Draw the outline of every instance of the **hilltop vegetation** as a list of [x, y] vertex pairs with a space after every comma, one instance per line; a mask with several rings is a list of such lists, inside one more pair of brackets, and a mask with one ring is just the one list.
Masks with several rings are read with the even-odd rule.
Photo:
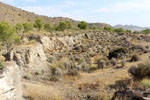
[[[28, 22], [22, 23], [18, 23], [14, 26], [11, 25], [6, 22], [1, 22], [0, 25], [0, 30], [1, 38], [0, 36], [1, 42], [11, 45], [9, 44], [19, 44], [22, 35], [27, 33], [34, 32], [50, 32], [49, 34], [51, 34], [51, 32], [56, 32], [57, 34], [57, 31], [61, 31], [64, 32], [66, 30], [97, 30], [101, 31], [104, 30], [109, 32], [118, 33], [131, 33], [129, 34], [136, 33], [129, 30], [125, 30], [121, 28], [115, 29], [113, 27], [107, 26], [103, 28], [99, 28], [94, 25], [91, 26], [91, 25], [86, 22], [83, 21], [79, 22], [77, 26], [75, 27], [72, 22], [68, 21], [62, 21], [58, 23], [56, 23], [53, 25], [50, 23], [44, 23], [42, 19], [38, 18], [33, 22], [35, 23]], [[150, 33], [149, 29], [147, 29], [142, 31], [140, 32], [142, 33]]]

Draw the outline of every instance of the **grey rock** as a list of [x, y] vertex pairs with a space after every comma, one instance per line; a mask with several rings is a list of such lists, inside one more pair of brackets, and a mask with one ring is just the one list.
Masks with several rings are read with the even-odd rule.
[[0, 76], [4, 76], [0, 78], [0, 99], [3, 100], [22, 100], [22, 95], [21, 80], [21, 75], [20, 71], [21, 72], [18, 66], [15, 62], [8, 62], [6, 65], [6, 67], [3, 72]]

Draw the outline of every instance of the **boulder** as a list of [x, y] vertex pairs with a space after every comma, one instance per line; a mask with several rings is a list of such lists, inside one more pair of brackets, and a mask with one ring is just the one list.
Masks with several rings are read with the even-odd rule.
[[7, 63], [3, 71], [0, 75], [0, 100], [22, 100], [22, 96], [21, 81], [21, 75], [20, 70], [18, 66], [15, 62], [7, 62]]

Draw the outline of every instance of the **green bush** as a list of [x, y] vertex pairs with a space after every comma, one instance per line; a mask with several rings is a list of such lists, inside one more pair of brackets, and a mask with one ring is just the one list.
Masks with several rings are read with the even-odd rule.
[[0, 70], [3, 70], [4, 66], [3, 62], [1, 60], [0, 62]]
[[54, 30], [57, 30], [58, 24], [56, 22], [53, 27]]
[[140, 82], [141, 86], [146, 88], [150, 88], [150, 80], [149, 79], [145, 79]]
[[17, 23], [15, 27], [16, 29], [17, 34], [18, 33], [21, 32], [22, 28], [23, 30], [23, 25], [21, 23]]
[[83, 21], [81, 21], [78, 25], [79, 28], [82, 29], [87, 29], [88, 25], [88, 23]]
[[90, 29], [94, 30], [98, 28], [94, 25], [93, 26], [89, 26], [89, 30]]
[[11, 42], [15, 37], [16, 33], [14, 32], [16, 32], [15, 28], [10, 26], [9, 24], [5, 22], [1, 22], [0, 25], [0, 40], [6, 43]]
[[119, 56], [120, 54], [120, 56], [126, 54], [127, 52], [128, 51], [124, 48], [118, 48], [110, 52], [108, 58], [110, 59], [114, 58], [118, 58]]
[[67, 27], [67, 29], [71, 29], [72, 27], [72, 23], [69, 21], [64, 22], [66, 23]]
[[16, 36], [14, 40], [15, 40], [15, 44], [20, 44], [21, 42], [21, 37], [20, 36]]
[[31, 31], [33, 28], [33, 24], [28, 22], [23, 24], [24, 30], [23, 32], [25, 33]]
[[118, 28], [113, 30], [115, 31], [113, 32], [122, 33], [120, 32], [125, 32], [123, 28]]
[[132, 31], [130, 30], [125, 30], [126, 33], [132, 33]]
[[65, 31], [63, 30], [67, 29], [67, 24], [64, 22], [60, 22], [56, 29], [56, 30], [61, 31]]
[[150, 29], [146, 29], [141, 32], [146, 34], [149, 33], [150, 33]]
[[49, 23], [45, 23], [47, 24], [44, 24], [44, 28], [47, 32], [51, 32], [53, 29]]
[[108, 26], [107, 26], [103, 28], [105, 29], [104, 30], [108, 31], [109, 32], [113, 32], [114, 31], [112, 27]]
[[43, 21], [39, 18], [38, 17], [35, 21], [34, 28], [35, 26], [38, 30], [39, 32], [43, 27]]
[[25, 73], [27, 74], [23, 77], [28, 80], [29, 80], [33, 77], [32, 74], [28, 73]]

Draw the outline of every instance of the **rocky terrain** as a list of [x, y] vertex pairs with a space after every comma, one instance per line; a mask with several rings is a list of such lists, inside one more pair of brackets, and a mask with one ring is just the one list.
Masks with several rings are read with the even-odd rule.
[[[137, 54], [141, 58], [140, 62], [143, 62], [149, 60], [150, 51], [149, 47], [150, 37], [149, 35], [139, 34], [118, 34], [105, 31], [85, 31], [78, 31], [71, 33], [74, 35], [65, 35], [60, 32], [58, 36], [56, 33], [51, 33], [51, 36], [40, 34], [32, 34], [23, 36], [21, 45], [17, 46], [10, 50], [4, 52], [3, 55], [8, 63], [8, 69], [5, 69], [2, 75], [0, 80], [2, 85], [3, 90], [0, 97], [12, 98], [8, 100], [21, 100], [19, 98], [23, 92], [23, 98], [29, 98], [29, 100], [92, 100], [104, 100], [112, 98], [113, 95], [118, 89], [123, 88], [122, 85], [119, 85], [115, 82], [121, 81], [121, 83], [119, 84], [123, 84], [122, 81], [133, 79], [128, 73], [128, 69], [133, 65], [137, 64], [139, 62], [129, 62], [133, 54]], [[119, 55], [121, 58], [114, 59], [114, 61], [108, 57], [110, 52], [117, 48], [123, 48], [127, 49], [127, 53]], [[126, 64], [122, 67], [122, 59], [124, 59]], [[96, 61], [101, 60], [101, 65], [100, 67]], [[101, 69], [103, 65], [104, 69], [102, 71]], [[20, 85], [22, 85], [22, 90], [20, 86]]]
[[[81, 22], [81, 28], [78, 23], [78, 28], [77, 26], [78, 21], [76, 21], [66, 18], [51, 18], [34, 14], [2, 3], [0, 1], [0, 21], [4, 21], [9, 22], [7, 23], [0, 23], [0, 93], [0, 100], [150, 100], [150, 53], [150, 35], [140, 32], [135, 32], [124, 30], [119, 29], [115, 31], [110, 25], [102, 23], [91, 23]], [[66, 22], [61, 22], [59, 21], [67, 21], [65, 20], [72, 21], [73, 27], [68, 28]], [[51, 30], [52, 27], [48, 23], [54, 24], [58, 24], [60, 22], [57, 27], [55, 27]], [[23, 22], [33, 22], [31, 23], [26, 23], [20, 24]], [[18, 23], [14, 28], [13, 26], [17, 23]], [[8, 23], [12, 24], [12, 26], [8, 24]], [[98, 26], [95, 29], [94, 26]]]

